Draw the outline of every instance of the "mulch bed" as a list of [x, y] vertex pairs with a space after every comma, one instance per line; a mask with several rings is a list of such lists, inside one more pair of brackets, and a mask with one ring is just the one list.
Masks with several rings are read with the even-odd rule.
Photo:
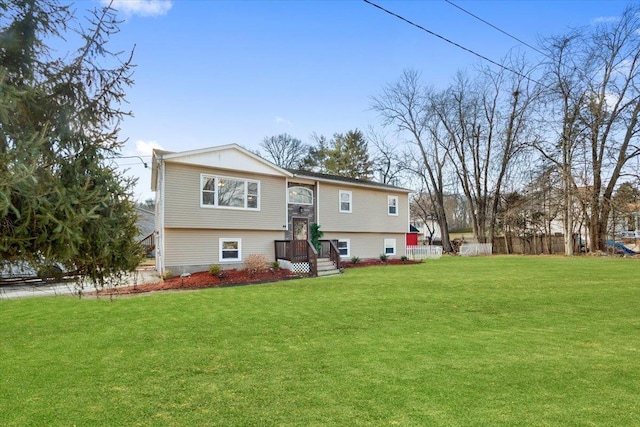
[[371, 259], [365, 259], [361, 260], [356, 263], [350, 262], [341, 261], [341, 267], [346, 268], [364, 267], [371, 266], [397, 265], [402, 265], [417, 264], [422, 262], [419, 260], [405, 260], [405, 261], [398, 259], [390, 259], [384, 262], [378, 259], [373, 258]]
[[[98, 296], [128, 295], [171, 290], [188, 290], [217, 287], [225, 287], [273, 282], [302, 277], [286, 269], [272, 270], [251, 274], [244, 270], [224, 270], [221, 274], [214, 276], [207, 271], [193, 273], [186, 277], [175, 276], [160, 282], [104, 289], [97, 291]], [[341, 268], [351, 268], [372, 266], [413, 264], [420, 263], [419, 261], [393, 259], [383, 262], [378, 259], [364, 259], [356, 263], [346, 262], [341, 263]]]
[[129, 286], [106, 289], [98, 291], [98, 295], [127, 295], [159, 291], [197, 289], [217, 287], [223, 287], [272, 282], [290, 279], [299, 277], [289, 270], [285, 269], [272, 270], [250, 274], [245, 270], [224, 270], [221, 274], [214, 276], [207, 271], [194, 273], [186, 277], [175, 276], [156, 283], [151, 283]]

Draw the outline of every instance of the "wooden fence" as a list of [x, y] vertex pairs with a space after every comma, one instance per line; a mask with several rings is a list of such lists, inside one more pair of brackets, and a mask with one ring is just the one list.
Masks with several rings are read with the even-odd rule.
[[[496, 238], [493, 243], [493, 254], [564, 254], [564, 235], [520, 236], [509, 235], [507, 236], [501, 236]], [[577, 243], [574, 248], [574, 253], [580, 253], [580, 248]]]

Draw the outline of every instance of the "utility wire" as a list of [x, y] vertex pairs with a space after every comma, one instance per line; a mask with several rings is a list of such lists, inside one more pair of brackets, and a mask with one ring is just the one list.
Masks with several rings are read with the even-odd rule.
[[105, 159], [109, 160], [128, 159], [139, 159], [142, 164], [143, 164], [145, 168], [148, 168], [148, 164], [143, 159], [143, 157], [148, 158], [146, 157], [150, 158], [153, 156], [140, 156], [135, 155], [131, 156], [122, 156], [106, 157]]
[[548, 54], [531, 45], [515, 36], [505, 31], [491, 23], [483, 19], [469, 11], [456, 4], [449, 0], [444, 0], [445, 2], [467, 14], [489, 26], [509, 37], [516, 41], [545, 56], [548, 57]]
[[545, 86], [540, 82], [528, 76], [495, 61], [469, 48], [467, 48], [447, 38], [411, 21], [369, 0], [362, 0], [366, 3], [381, 10], [386, 13], [394, 17], [431, 35], [436, 37], [465, 51], [505, 70], [515, 74], [532, 82], [540, 85]]

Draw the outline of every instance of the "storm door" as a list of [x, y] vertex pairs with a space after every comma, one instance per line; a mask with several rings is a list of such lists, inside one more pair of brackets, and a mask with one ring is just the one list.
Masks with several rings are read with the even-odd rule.
[[309, 225], [308, 218], [292, 218], [293, 234], [293, 256], [294, 262], [298, 261], [299, 262], [307, 261], [307, 241], [309, 237], [308, 231], [309, 229]]

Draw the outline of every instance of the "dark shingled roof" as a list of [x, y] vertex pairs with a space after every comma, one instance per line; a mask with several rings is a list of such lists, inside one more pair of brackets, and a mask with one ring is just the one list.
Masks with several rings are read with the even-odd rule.
[[141, 240], [143, 239], [155, 231], [155, 213], [143, 208], [136, 207], [138, 215], [137, 225], [139, 230], [139, 233], [136, 240]]
[[286, 169], [290, 172], [294, 174], [294, 176], [302, 178], [316, 178], [322, 180], [341, 182], [381, 188], [411, 192], [412, 190], [400, 187], [368, 180], [358, 179], [328, 174], [312, 172], [308, 171], [291, 169]]

